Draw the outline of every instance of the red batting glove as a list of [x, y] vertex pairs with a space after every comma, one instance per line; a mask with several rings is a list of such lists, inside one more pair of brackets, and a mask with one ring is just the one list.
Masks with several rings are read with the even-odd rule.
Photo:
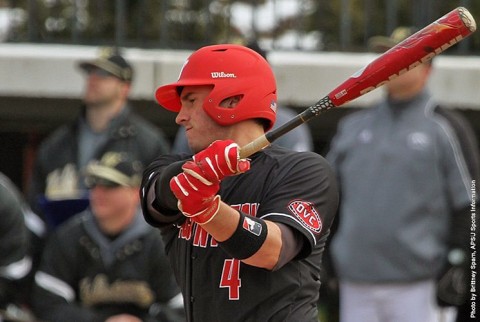
[[220, 202], [220, 196], [216, 195], [219, 189], [219, 182], [213, 182], [206, 179], [201, 169], [192, 161], [187, 161], [182, 168], [184, 171], [170, 180], [170, 188], [178, 200], [178, 208], [185, 216], [190, 218], [194, 221], [201, 225], [205, 224], [212, 220], [218, 211]]
[[213, 182], [214, 181], [219, 182], [225, 177], [234, 175], [248, 171], [250, 168], [250, 161], [246, 159], [239, 159], [239, 146], [231, 140], [218, 140], [210, 144], [207, 148], [193, 156], [195, 163], [200, 167], [204, 174], [204, 177]]

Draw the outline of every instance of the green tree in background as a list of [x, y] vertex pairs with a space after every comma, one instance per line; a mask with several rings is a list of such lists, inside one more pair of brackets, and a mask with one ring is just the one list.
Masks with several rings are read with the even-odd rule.
[[[244, 42], [248, 38], [255, 37], [272, 48], [284, 49], [362, 51], [366, 50], [366, 41], [371, 35], [388, 34], [398, 25], [413, 25], [421, 28], [458, 6], [465, 6], [480, 20], [480, 1], [474, 0], [247, 0], [241, 1], [225, 0], [17, 0], [0, 0], [0, 9], [9, 10], [13, 18], [6, 42], [43, 42], [114, 45], [130, 47], [192, 49], [207, 44], [222, 42]], [[480, 52], [480, 37], [475, 34], [463, 46], [466, 53]], [[252, 20], [252, 16], [256, 19], [251, 23], [250, 30], [243, 30], [232, 21]], [[278, 14], [279, 10], [290, 3], [298, 8], [287, 15]], [[273, 19], [274, 24], [266, 29], [257, 27], [261, 22]], [[284, 41], [288, 35], [295, 40], [285, 45]], [[310, 45], [304, 45], [308, 40]]]

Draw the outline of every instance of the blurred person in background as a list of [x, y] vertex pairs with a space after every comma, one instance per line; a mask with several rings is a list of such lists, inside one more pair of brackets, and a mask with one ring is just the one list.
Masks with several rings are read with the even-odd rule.
[[86, 185], [90, 190], [90, 207], [62, 224], [51, 234], [45, 248], [39, 269], [36, 274], [33, 301], [34, 312], [39, 318], [52, 322], [60, 321], [91, 322], [101, 321], [116, 322], [177, 322], [183, 320], [183, 300], [164, 251], [164, 244], [157, 230], [144, 222], [139, 203], [139, 187], [143, 168], [141, 162], [133, 159], [125, 152], [107, 152], [99, 162], [91, 163], [86, 170]]
[[[385, 84], [386, 98], [375, 106], [342, 119], [327, 158], [334, 168], [340, 183], [341, 197], [337, 230], [332, 236], [330, 254], [339, 284], [341, 322], [421, 322], [454, 321], [455, 309], [440, 309], [459, 306], [466, 302], [467, 289], [470, 206], [472, 199], [471, 185], [473, 179], [478, 179], [479, 165], [478, 146], [469, 123], [458, 114], [439, 106], [426, 87], [432, 71], [432, 62], [425, 62]], [[409, 27], [399, 27], [388, 37], [379, 36], [371, 39], [371, 48], [377, 52], [385, 51], [414, 33], [416, 29]]]
[[87, 193], [81, 173], [91, 160], [97, 159], [107, 151], [125, 151], [146, 165], [155, 157], [169, 152], [170, 146], [163, 132], [147, 121], [134, 113], [129, 105], [128, 100], [134, 78], [134, 70], [130, 63], [116, 51], [105, 49], [98, 58], [90, 61], [81, 61], [78, 66], [85, 74], [86, 80], [83, 98], [83, 107], [81, 113], [72, 123], [63, 125], [46, 138], [39, 147], [30, 184], [27, 190], [29, 203], [36, 212], [44, 215], [50, 227], [55, 226], [73, 214], [86, 208], [88, 204]]
[[37, 233], [41, 235], [45, 231], [41, 221], [31, 211], [19, 190], [9, 178], [0, 172], [0, 321], [12, 321], [31, 320], [32, 316], [30, 312], [28, 295], [30, 290], [32, 259], [31, 257], [33, 244]]
[[[73, 122], [61, 126], [42, 141], [38, 149], [33, 167], [32, 176], [26, 191], [28, 201], [31, 207], [44, 221], [47, 227], [47, 234], [70, 217], [86, 208], [89, 202], [82, 172], [91, 160], [95, 160], [108, 151], [123, 151], [146, 165], [157, 156], [169, 152], [170, 145], [162, 131], [149, 122], [134, 113], [128, 102], [134, 78], [134, 70], [131, 64], [117, 51], [106, 49], [96, 59], [79, 62], [78, 66], [85, 76], [85, 85], [81, 112]], [[36, 242], [36, 252], [33, 256], [33, 270], [37, 269], [40, 254], [45, 241], [44, 237]]]

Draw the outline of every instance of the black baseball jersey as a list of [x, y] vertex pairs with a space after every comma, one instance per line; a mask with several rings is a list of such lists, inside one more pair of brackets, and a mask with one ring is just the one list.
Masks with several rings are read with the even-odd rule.
[[33, 306], [36, 316], [46, 321], [62, 321], [91, 322], [104, 321], [110, 316], [120, 314], [130, 314], [139, 317], [143, 321], [154, 322], [179, 321], [168, 319], [164, 316], [153, 316], [151, 308], [160, 306], [167, 307], [167, 303], [179, 293], [169, 264], [164, 252], [164, 246], [158, 231], [147, 225], [140, 213], [124, 232], [112, 240], [100, 231], [92, 213], [88, 210], [70, 219], [53, 232], [45, 248], [40, 267], [36, 274], [33, 296]]
[[184, 295], [188, 321], [226, 322], [244, 321], [317, 321], [317, 306], [320, 284], [320, 269], [323, 250], [338, 204], [338, 192], [335, 178], [330, 167], [323, 157], [311, 152], [294, 152], [283, 148], [271, 146], [251, 156], [251, 169], [243, 174], [225, 178], [221, 183], [219, 194], [224, 202], [244, 213], [271, 221], [286, 224], [304, 237], [303, 248], [297, 257], [279, 269], [272, 271], [248, 265], [228, 255], [206, 231], [194, 222], [181, 216], [181, 221], [174, 224], [155, 222], [148, 212], [145, 196], [151, 185], [167, 165], [179, 160], [180, 156], [163, 156], [153, 162], [145, 172], [143, 187], [143, 211], [147, 221], [160, 228], [166, 245], [166, 251], [174, 269], [176, 277]]

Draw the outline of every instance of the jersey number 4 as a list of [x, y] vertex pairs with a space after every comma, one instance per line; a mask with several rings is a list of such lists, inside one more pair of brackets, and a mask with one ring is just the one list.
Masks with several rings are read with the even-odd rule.
[[228, 288], [229, 292], [229, 300], [239, 300], [239, 295], [241, 285], [240, 272], [240, 261], [236, 259], [227, 259], [224, 263], [222, 275], [220, 283], [220, 288]]

